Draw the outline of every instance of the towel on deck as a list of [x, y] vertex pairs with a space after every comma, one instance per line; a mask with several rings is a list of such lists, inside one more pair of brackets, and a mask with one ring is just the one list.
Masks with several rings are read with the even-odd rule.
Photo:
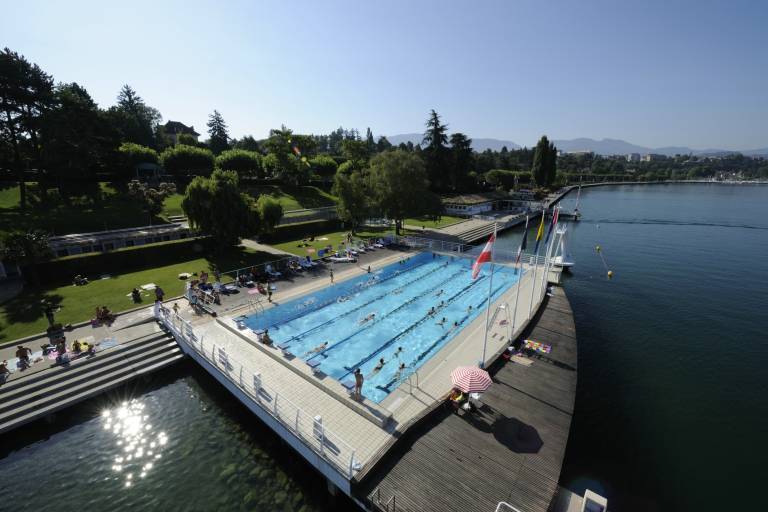
[[545, 354], [549, 354], [551, 351], [551, 345], [547, 345], [543, 343], [537, 341], [526, 339], [524, 342], [524, 348]]

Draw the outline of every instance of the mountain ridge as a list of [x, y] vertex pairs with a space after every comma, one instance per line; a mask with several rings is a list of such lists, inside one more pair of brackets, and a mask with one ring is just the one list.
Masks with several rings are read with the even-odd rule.
[[[768, 147], [746, 150], [733, 150], [709, 148], [698, 150], [683, 146], [667, 146], [654, 148], [637, 145], [620, 139], [604, 138], [600, 140], [589, 138], [577, 138], [573, 139], [556, 139], [552, 141], [558, 149], [565, 152], [591, 151], [601, 155], [624, 155], [632, 153], [638, 153], [642, 155], [651, 153], [672, 156], [676, 154], [692, 154], [698, 156], [720, 156], [733, 153], [740, 153], [746, 156], [768, 156]], [[475, 151], [480, 152], [490, 149], [494, 151], [499, 151], [505, 146], [510, 150], [523, 147], [513, 141], [493, 138], [472, 138], [472, 147]], [[386, 136], [393, 145], [410, 142], [414, 144], [420, 144], [423, 138], [423, 134], [417, 133], [408, 133]]]

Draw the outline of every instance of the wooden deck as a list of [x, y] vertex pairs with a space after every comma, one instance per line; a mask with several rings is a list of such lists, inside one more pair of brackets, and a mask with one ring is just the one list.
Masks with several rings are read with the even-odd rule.
[[[577, 345], [571, 308], [563, 289], [555, 287], [552, 297], [548, 298], [523, 337], [553, 345], [550, 355], [531, 358], [533, 362], [529, 367], [511, 362], [490, 368], [494, 383], [482, 398], [484, 405], [477, 413], [457, 415], [442, 406], [409, 430], [354, 489], [353, 493], [373, 510], [404, 511], [467, 512], [474, 511], [493, 512], [500, 501], [505, 501], [523, 512], [546, 511], [555, 495], [571, 424], [577, 381]], [[394, 507], [390, 500], [394, 496]]]

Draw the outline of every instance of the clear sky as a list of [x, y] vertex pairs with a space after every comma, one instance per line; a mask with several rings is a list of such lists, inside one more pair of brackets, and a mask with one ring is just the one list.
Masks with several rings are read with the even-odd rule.
[[233, 136], [265, 137], [269, 129], [284, 124], [300, 133], [326, 133], [339, 126], [372, 129], [375, 135], [421, 132], [429, 109], [437, 109], [451, 129], [474, 137], [494, 137], [531, 146], [542, 133], [554, 138], [620, 138], [645, 146], [686, 145], [695, 148], [749, 149], [768, 146], [768, 1], [604, 1], [576, 0], [550, 1], [371, 1], [219, 1], [41, 2], [0, 0], [0, 43], [27, 56], [60, 81], [81, 83], [103, 108], [113, 104], [122, 84], [128, 83], [165, 118], [193, 124], [200, 132], [213, 108], [221, 111]]

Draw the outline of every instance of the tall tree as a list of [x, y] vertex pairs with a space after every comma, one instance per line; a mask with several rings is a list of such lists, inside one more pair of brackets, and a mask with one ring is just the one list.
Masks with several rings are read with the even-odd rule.
[[429, 214], [436, 215], [440, 211], [434, 211], [439, 201], [429, 190], [427, 177], [422, 160], [416, 154], [399, 150], [379, 154], [371, 160], [368, 181], [372, 198], [377, 209], [389, 218], [395, 220], [396, 233], [399, 234], [403, 219], [413, 216]]
[[227, 127], [222, 115], [215, 109], [214, 112], [210, 115], [207, 123], [209, 138], [209, 146], [214, 155], [218, 155], [229, 148], [229, 137]]
[[364, 177], [361, 171], [354, 170], [348, 173], [340, 172], [336, 173], [334, 180], [333, 192], [338, 198], [337, 211], [340, 219], [345, 222], [349, 223], [352, 233], [355, 234], [356, 229], [364, 219], [368, 217], [370, 206], [369, 191]]
[[258, 142], [252, 135], [247, 135], [238, 140], [234, 142], [233, 147], [237, 149], [241, 149], [249, 151], [260, 152], [261, 150], [260, 144]]
[[368, 150], [368, 154], [371, 155], [376, 152], [377, 148], [371, 129], [368, 126], [366, 133], [366, 137], [365, 142]]
[[555, 181], [556, 173], [556, 149], [553, 143], [552, 144], [545, 135], [541, 137], [536, 146], [531, 171], [532, 178], [537, 185], [545, 188]]
[[422, 153], [426, 167], [427, 176], [433, 189], [439, 190], [445, 188], [447, 179], [445, 179], [447, 159], [447, 150], [446, 145], [448, 141], [447, 134], [447, 125], [441, 123], [439, 114], [434, 109], [430, 111], [429, 117], [426, 123], [426, 129], [422, 143]]
[[111, 120], [116, 129], [120, 131], [122, 141], [133, 142], [138, 144], [155, 148], [156, 146], [155, 133], [162, 117], [157, 109], [147, 105], [134, 89], [126, 84], [121, 89], [117, 98], [117, 105], [109, 110]]
[[143, 210], [148, 216], [150, 224], [155, 217], [161, 213], [164, 207], [164, 202], [166, 198], [176, 193], [176, 186], [172, 183], [161, 183], [156, 187], [151, 187], [137, 180], [132, 180], [128, 185], [128, 194], [141, 205]]
[[269, 195], [263, 194], [259, 196], [256, 204], [261, 224], [260, 223], [261, 232], [266, 233], [273, 232], [275, 227], [279, 222], [283, 215], [283, 208], [280, 203]]
[[214, 167], [214, 156], [210, 150], [202, 148], [179, 144], [168, 148], [160, 155], [160, 161], [167, 172], [178, 176], [185, 175], [200, 175], [209, 176]]
[[377, 152], [382, 152], [392, 148], [393, 146], [388, 140], [385, 136], [380, 136], [377, 142]]
[[27, 209], [27, 192], [24, 174], [28, 166], [38, 166], [40, 153], [39, 136], [41, 118], [48, 108], [53, 97], [53, 79], [35, 64], [31, 63], [17, 53], [5, 48], [0, 54], [0, 143], [5, 147], [0, 153], [10, 156], [9, 165], [17, 179], [20, 191], [20, 208]]
[[191, 224], [196, 228], [212, 237], [217, 248], [224, 248], [238, 244], [241, 238], [256, 233], [259, 227], [259, 217], [255, 202], [250, 195], [240, 192], [237, 174], [229, 171], [215, 170], [209, 178], [199, 176], [194, 178], [187, 188], [182, 207]]
[[233, 149], [222, 152], [216, 159], [216, 167], [222, 170], [227, 170], [236, 172], [241, 177], [246, 176], [263, 177], [263, 172], [262, 159], [260, 154], [255, 152], [239, 149]]
[[451, 147], [450, 150], [450, 168], [449, 183], [451, 188], [455, 191], [463, 187], [466, 183], [473, 161], [473, 154], [471, 146], [472, 140], [468, 138], [465, 134], [457, 132], [451, 135], [450, 140]]
[[294, 141], [293, 131], [283, 125], [280, 129], [271, 129], [269, 138], [265, 141], [264, 146], [268, 152], [267, 158], [264, 159], [264, 167], [274, 177], [295, 185], [306, 182], [309, 177], [310, 165], [306, 156], [302, 156], [301, 149]]
[[37, 272], [37, 265], [53, 256], [52, 252], [49, 246], [49, 239], [48, 234], [40, 230], [34, 230], [26, 232], [15, 232], [6, 234], [0, 242], [0, 259], [17, 264], [27, 269], [26, 276], [32, 284], [39, 285], [39, 278]]

